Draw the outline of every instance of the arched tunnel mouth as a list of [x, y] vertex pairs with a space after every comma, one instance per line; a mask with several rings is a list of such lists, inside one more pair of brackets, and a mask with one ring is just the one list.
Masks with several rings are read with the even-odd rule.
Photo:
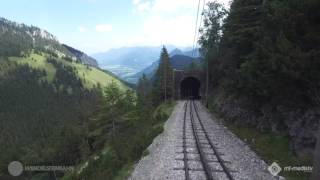
[[180, 97], [183, 99], [199, 99], [201, 98], [200, 93], [200, 88], [201, 84], [199, 80], [197, 78], [193, 77], [187, 77], [183, 79], [180, 84]]

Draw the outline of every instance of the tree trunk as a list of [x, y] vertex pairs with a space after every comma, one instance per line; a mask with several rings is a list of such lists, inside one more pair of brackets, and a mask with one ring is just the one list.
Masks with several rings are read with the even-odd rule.
[[312, 180], [320, 180], [320, 123], [318, 124], [319, 128], [318, 132], [317, 143], [316, 148], [314, 152], [314, 157], [313, 172], [313, 176]]

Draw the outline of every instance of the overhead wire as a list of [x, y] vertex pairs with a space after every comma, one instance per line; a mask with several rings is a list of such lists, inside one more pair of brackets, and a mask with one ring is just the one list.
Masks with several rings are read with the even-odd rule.
[[197, 12], [196, 19], [195, 30], [194, 34], [193, 43], [192, 56], [194, 56], [194, 52], [196, 37], [198, 29], [198, 21], [200, 6], [200, 1], [202, 0], [198, 0]]
[[198, 38], [200, 29], [202, 25], [202, 22], [204, 14], [203, 13], [205, 8], [206, 0], [203, 1], [202, 14], [201, 12], [200, 21], [199, 28], [197, 27], [198, 23], [198, 19], [200, 6], [200, 0], [198, 2], [197, 16], [196, 21], [195, 31], [193, 43], [192, 56], [195, 56], [195, 51], [197, 47], [197, 41], [196, 41]]

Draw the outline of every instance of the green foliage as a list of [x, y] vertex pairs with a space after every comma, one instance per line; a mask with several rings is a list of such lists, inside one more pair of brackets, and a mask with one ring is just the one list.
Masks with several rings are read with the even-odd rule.
[[208, 75], [210, 80], [215, 81], [219, 76], [218, 64], [217, 59], [219, 51], [219, 47], [221, 42], [223, 26], [223, 22], [226, 17], [227, 13], [228, 13], [224, 6], [215, 1], [207, 3], [208, 9], [203, 12], [204, 18], [204, 25], [202, 29], [199, 30], [201, 35], [199, 39], [199, 43], [201, 47], [200, 51], [204, 58], [202, 66], [203, 70], [207, 72], [207, 67], [209, 71], [210, 71]]
[[274, 107], [282, 106], [293, 110], [298, 109], [305, 109], [319, 105], [320, 83], [320, 61], [317, 60], [320, 54], [320, 28], [317, 22], [319, 18], [319, 12], [314, 9], [320, 6], [319, 1], [310, 0], [304, 1], [295, 0], [289, 1], [271, 0], [267, 1], [257, 0], [235, 0], [232, 4], [228, 16], [221, 25], [225, 12], [218, 3], [209, 3], [209, 8], [205, 13], [205, 24], [200, 41], [206, 60], [209, 64], [208, 68], [210, 72], [210, 84], [214, 84], [216, 88], [223, 89], [228, 97], [240, 97], [249, 99], [252, 104], [256, 104], [254, 111], [259, 112], [261, 107], [268, 105]]
[[203, 23], [204, 25], [202, 29], [200, 29], [200, 33], [201, 35], [199, 41], [201, 48], [200, 50], [203, 55], [207, 55], [209, 52], [217, 54], [218, 52], [218, 47], [221, 40], [222, 33], [223, 27], [223, 20], [226, 16], [227, 15], [227, 11], [222, 4], [219, 4], [217, 1], [215, 1], [207, 3], [208, 9], [203, 12], [204, 17], [204, 21]]
[[246, 61], [242, 63], [239, 69], [240, 78], [238, 87], [242, 89], [244, 94], [249, 94], [253, 97], [258, 97], [266, 101], [270, 101], [274, 104], [282, 104], [288, 106], [294, 106], [298, 104], [303, 107], [310, 106], [317, 103], [314, 97], [320, 92], [320, 74], [319, 70], [320, 66], [320, 62], [314, 59], [319, 56], [320, 50], [319, 46], [307, 43], [313, 36], [315, 40], [320, 34], [315, 33], [319, 27], [313, 22], [312, 18], [308, 17], [311, 1], [290, 1], [286, 2], [272, 1], [266, 5], [265, 23], [261, 25], [263, 29], [262, 34], [253, 52], [248, 57]]
[[88, 161], [88, 165], [81, 173], [70, 175], [75, 179], [80, 179], [84, 178], [89, 179], [119, 179], [127, 177], [129, 174], [135, 161], [139, 159], [143, 154], [148, 145], [152, 142], [153, 138], [163, 131], [163, 123], [169, 116], [173, 109], [174, 103], [164, 104], [155, 109], [151, 106], [148, 106], [149, 102], [142, 102], [142, 100], [136, 100], [131, 91], [122, 92], [115, 83], [112, 83], [104, 89], [104, 95], [103, 99], [100, 103], [99, 109], [91, 119], [89, 126], [89, 143], [93, 152], [97, 152], [99, 159], [91, 159]]
[[104, 95], [99, 104], [99, 108], [94, 114], [89, 124], [89, 132], [88, 137], [91, 150], [96, 153], [99, 158], [97, 159], [91, 159], [88, 161], [88, 165], [81, 173], [68, 175], [74, 179], [80, 179], [84, 178], [89, 179], [124, 179], [128, 177], [132, 169], [132, 165], [147, 152], [146, 148], [152, 142], [153, 138], [163, 131], [163, 125], [173, 110], [174, 103], [170, 101], [157, 107], [158, 108], [153, 107], [151, 102], [152, 96], [151, 89], [149, 81], [144, 77], [142, 77], [139, 82], [137, 94], [137, 100], [131, 91], [121, 91], [116, 83], [112, 83], [104, 89]]
[[152, 97], [154, 98], [153, 101], [154, 104], [157, 105], [162, 102], [173, 97], [173, 70], [170, 64], [169, 57], [169, 55], [166, 48], [164, 47], [163, 47], [161, 52], [159, 66], [156, 72], [154, 79], [154, 84], [152, 88], [153, 93]]
[[[45, 165], [72, 165], [78, 162], [81, 158], [86, 158], [89, 152], [89, 148], [87, 144], [85, 135], [86, 129], [85, 125], [88, 117], [93, 111], [99, 95], [99, 91], [84, 89], [81, 84], [76, 83], [65, 85], [69, 81], [77, 82], [77, 77], [74, 72], [61, 66], [56, 69], [63, 74], [68, 74], [66, 79], [60, 79], [66, 76], [55, 76], [53, 85], [41, 80], [46, 74], [41, 70], [34, 69], [27, 65], [19, 65], [9, 61], [4, 63], [0, 63], [0, 67], [6, 67], [6, 72], [0, 75], [0, 121], [1, 133], [0, 140], [1, 146], [0, 165], [0, 176], [7, 174], [7, 164], [13, 160], [17, 160], [30, 165], [34, 165], [38, 164]], [[25, 176], [30, 178], [35, 173], [26, 173]], [[72, 88], [72, 94], [67, 90]]]
[[[244, 95], [257, 100], [261, 103], [274, 103], [289, 106], [296, 104], [303, 106], [307, 104], [311, 105], [316, 103], [313, 98], [319, 91], [320, 75], [318, 70], [320, 66], [320, 62], [315, 60], [319, 53], [319, 46], [314, 43], [310, 44], [311, 39], [318, 41], [319, 31], [319, 27], [315, 24], [314, 17], [310, 17], [312, 13], [317, 14], [317, 12], [311, 10], [315, 4], [313, 1], [267, 1], [263, 6], [262, 1], [245, 1], [239, 0], [232, 3], [230, 14], [226, 20], [223, 33], [223, 38], [220, 44], [221, 55], [216, 56], [220, 61], [215, 65], [216, 71], [213, 72], [213, 76], [222, 77], [220, 83], [227, 84], [226, 89], [234, 89], [234, 93], [242, 96]], [[208, 47], [204, 43], [203, 47]]]
[[139, 79], [137, 87], [137, 94], [138, 106], [142, 107], [146, 107], [151, 106], [151, 103], [150, 98], [151, 100], [150, 93], [150, 83], [148, 79], [144, 73], [143, 76]]

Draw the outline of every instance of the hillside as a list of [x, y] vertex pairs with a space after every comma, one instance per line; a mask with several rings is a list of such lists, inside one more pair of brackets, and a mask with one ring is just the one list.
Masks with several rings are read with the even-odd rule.
[[97, 67], [97, 61], [84, 53], [69, 46], [60, 43], [56, 37], [45, 30], [39, 28], [34, 26], [30, 26], [10, 21], [4, 18], [0, 18], [0, 56], [4, 57], [15, 56], [20, 56], [26, 54], [32, 50], [55, 54], [61, 58], [69, 58], [79, 62], [83, 64], [87, 64], [92, 66]]
[[98, 65], [96, 60], [84, 53], [67, 45], [60, 43], [55, 36], [44, 30], [34, 26], [30, 26], [13, 22], [3, 18], [0, 18], [0, 57], [5, 57], [19, 64], [27, 64], [39, 70], [45, 70], [47, 75], [47, 79], [50, 83], [55, 76], [56, 70], [51, 64], [45, 60], [53, 56], [57, 61], [62, 63], [67, 66], [75, 68], [78, 76], [84, 83], [86, 87], [91, 88], [99, 84], [105, 87], [109, 82], [114, 81], [121, 86], [124, 87], [123, 83], [121, 82], [115, 77], [103, 71], [98, 69]]
[[[75, 165], [100, 148], [94, 148], [88, 144], [89, 132], [97, 130], [88, 126], [91, 121], [92, 115], [103, 100], [105, 94], [104, 89], [111, 86], [118, 88], [121, 93], [131, 93], [130, 88], [121, 81], [107, 71], [101, 70], [95, 66], [95, 61], [84, 53], [71, 47], [62, 44], [50, 33], [34, 26], [29, 26], [1, 19], [0, 24], [0, 119], [0, 152], [0, 179], [9, 179], [13, 176], [8, 175], [8, 164], [14, 160], [29, 164], [53, 164]], [[22, 178], [50, 179], [53, 175], [49, 172], [39, 173], [35, 172], [23, 173]], [[60, 177], [64, 174], [56, 173]], [[105, 141], [104, 137], [98, 140]]]
[[[106, 72], [94, 67], [87, 66], [83, 64], [72, 61], [69, 61], [65, 59], [61, 58], [56, 58], [57, 61], [62, 63], [63, 65], [71, 67], [75, 69], [78, 77], [81, 79], [85, 86], [85, 87], [90, 88], [90, 89], [99, 84], [103, 87], [105, 87], [112, 81], [116, 82], [122, 89], [126, 89], [125, 85], [118, 79], [114, 76], [112, 76]], [[47, 75], [45, 79], [49, 82], [52, 82], [56, 73], [56, 69], [53, 65], [46, 61], [50, 57], [50, 55], [43, 53], [38, 54], [36, 53], [31, 53], [29, 56], [25, 57], [9, 57], [9, 60], [15, 62], [19, 64], [28, 64], [29, 66], [38, 70], [45, 70]]]

